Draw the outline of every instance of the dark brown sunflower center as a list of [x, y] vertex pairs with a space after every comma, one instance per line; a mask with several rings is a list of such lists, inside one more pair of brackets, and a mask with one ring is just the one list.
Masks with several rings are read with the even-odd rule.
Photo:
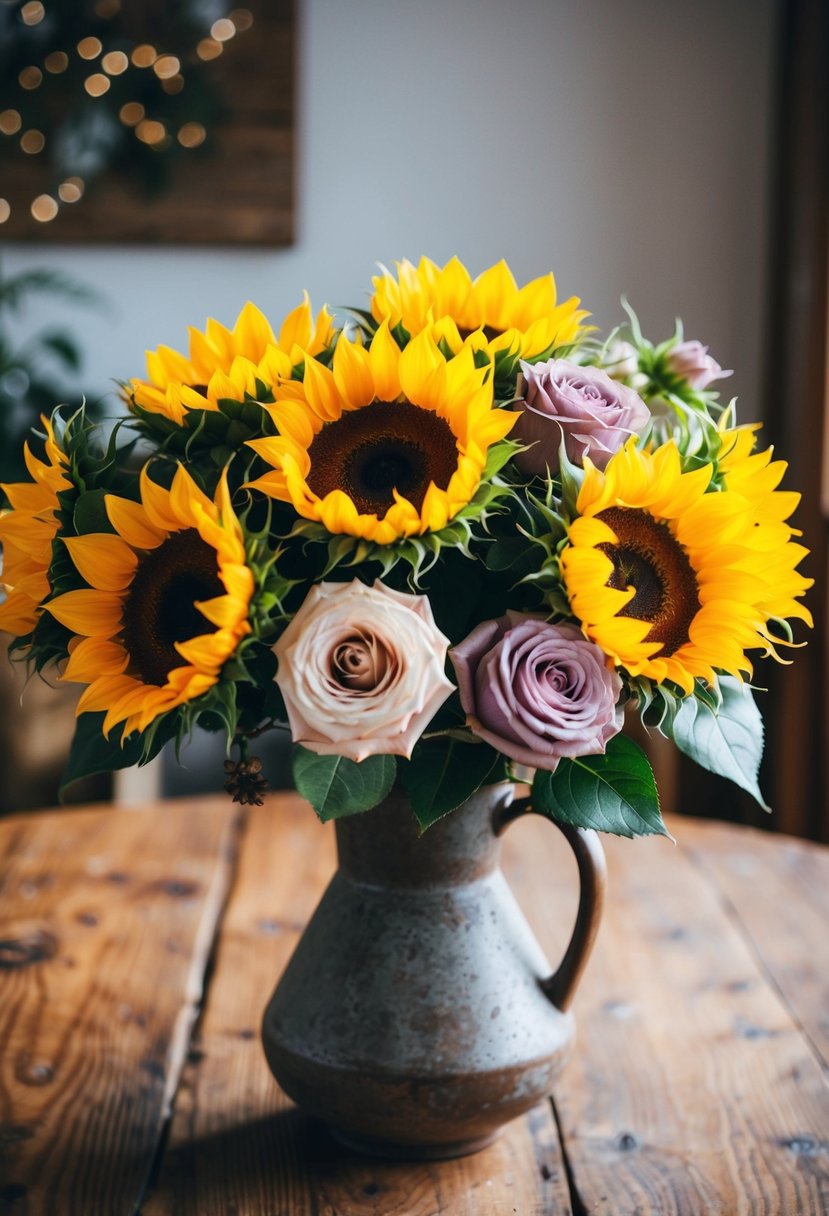
[[334, 490], [340, 489], [350, 497], [360, 514], [375, 514], [381, 519], [394, 502], [394, 489], [420, 510], [431, 481], [444, 490], [457, 469], [458, 451], [455, 437], [448, 423], [432, 411], [407, 403], [374, 402], [370, 405], [344, 414], [341, 418], [324, 426], [309, 448], [311, 467], [307, 480], [310, 489], [321, 498]]
[[173, 534], [157, 548], [149, 552], [140, 562], [124, 603], [123, 614], [123, 640], [134, 670], [143, 683], [164, 685], [172, 669], [184, 665], [185, 661], [175, 649], [174, 644], [216, 630], [195, 605], [197, 601], [203, 601], [225, 593], [219, 577], [217, 553], [193, 528]]
[[672, 654], [688, 641], [690, 626], [700, 608], [696, 575], [685, 551], [665, 524], [658, 521], [643, 510], [613, 507], [600, 512], [597, 517], [611, 528], [617, 537], [617, 543], [602, 543], [597, 546], [613, 562], [613, 571], [606, 585], [619, 591], [634, 587], [634, 596], [617, 615], [649, 622], [651, 626], [645, 642], [662, 642], [662, 649], [657, 653], [664, 657]]

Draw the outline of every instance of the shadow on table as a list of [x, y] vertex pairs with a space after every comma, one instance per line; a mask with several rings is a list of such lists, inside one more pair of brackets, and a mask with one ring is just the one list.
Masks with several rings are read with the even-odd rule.
[[[142, 1210], [148, 1216], [159, 1216], [163, 1212], [221, 1211], [226, 1212], [269, 1211], [305, 1213], [308, 1197], [333, 1205], [330, 1210], [352, 1214], [405, 1212], [419, 1181], [434, 1180], [436, 1170], [452, 1169], [452, 1163], [377, 1162], [339, 1146], [324, 1126], [293, 1108], [209, 1134], [184, 1144], [171, 1144], [164, 1155], [148, 1201]], [[497, 1144], [485, 1152], [498, 1153]]]

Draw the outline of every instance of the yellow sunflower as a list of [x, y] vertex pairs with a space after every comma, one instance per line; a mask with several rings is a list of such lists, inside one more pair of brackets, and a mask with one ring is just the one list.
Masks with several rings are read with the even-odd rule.
[[777, 490], [787, 468], [786, 461], [772, 459], [773, 449], [754, 452], [759, 423], [723, 431], [718, 463], [725, 489], [746, 499], [754, 518], [754, 546], [766, 555], [760, 575], [764, 583], [764, 595], [760, 605], [767, 619], [798, 618], [811, 625], [811, 614], [794, 598], [803, 594], [814, 582], [796, 572], [796, 566], [809, 553], [805, 547], [791, 542], [791, 536], [800, 536], [800, 532], [786, 522], [799, 504], [801, 496], [798, 492]]
[[208, 319], [204, 333], [191, 326], [188, 356], [165, 346], [146, 353], [148, 379], [130, 381], [129, 402], [150, 412], [164, 415], [180, 425], [187, 410], [216, 410], [220, 399], [244, 400], [246, 394], [255, 397], [257, 379], [271, 388], [283, 378], [290, 378], [293, 366], [301, 361], [305, 352], [316, 355], [332, 342], [334, 331], [331, 315], [323, 308], [314, 320], [307, 293], [303, 302], [285, 318], [277, 338], [263, 313], [249, 301], [243, 308], [232, 331], [213, 319]]
[[[713, 471], [711, 465], [682, 473], [677, 445], [671, 440], [651, 453], [639, 451], [631, 439], [601, 473], [586, 459], [586, 475], [577, 500], [578, 517], [568, 526], [568, 543], [561, 555], [561, 567], [570, 604], [586, 635], [631, 675], [642, 675], [658, 683], [671, 681], [690, 694], [697, 677], [713, 684], [717, 670], [741, 678], [753, 670], [745, 651], [757, 647], [774, 654], [768, 631], [768, 620], [785, 612], [811, 624], [810, 614], [796, 599], [811, 583], [793, 569], [806, 550], [790, 544], [787, 537], [767, 534], [750, 499], [729, 487], [720, 492], [707, 492]], [[769, 489], [761, 497], [771, 515], [779, 503]], [[777, 586], [772, 597], [768, 572], [771, 567]], [[779, 506], [786, 513], [794, 507], [788, 498]]]
[[48, 573], [52, 556], [52, 544], [58, 530], [58, 492], [71, 488], [72, 483], [66, 475], [69, 460], [57, 442], [51, 422], [42, 416], [41, 420], [46, 431], [45, 460], [37, 460], [26, 443], [23, 456], [33, 481], [3, 485], [12, 509], [0, 515], [0, 541], [3, 553], [2, 583], [8, 595], [0, 608], [0, 629], [18, 636], [28, 634], [36, 624], [43, 601], [50, 591]]
[[448, 361], [425, 330], [401, 352], [383, 321], [368, 348], [342, 336], [337, 344], [331, 371], [312, 358], [305, 360], [304, 380], [283, 386], [274, 405], [267, 407], [278, 429], [278, 436], [248, 442], [273, 469], [250, 484], [271, 497], [291, 503], [300, 516], [321, 523], [331, 533], [345, 533], [384, 545], [402, 538], [440, 530], [468, 504], [478, 490], [490, 446], [505, 438], [518, 416], [493, 406], [493, 387], [486, 368], [476, 368], [471, 348]]
[[556, 348], [573, 343], [583, 333], [580, 323], [589, 313], [579, 309], [579, 300], [573, 296], [559, 305], [553, 273], [538, 278], [519, 288], [506, 262], [502, 260], [473, 279], [460, 261], [454, 257], [441, 268], [424, 256], [416, 267], [406, 260], [396, 263], [397, 276], [384, 269], [382, 274], [373, 278], [372, 315], [378, 323], [387, 318], [392, 329], [400, 323], [412, 337], [436, 323], [453, 321], [461, 340], [481, 330], [486, 340], [486, 348], [492, 357], [503, 350], [516, 358], [532, 359]]
[[117, 723], [124, 722], [123, 737], [146, 728], [156, 717], [204, 694], [218, 682], [221, 668], [251, 628], [248, 619], [254, 577], [246, 563], [242, 530], [231, 506], [226, 480], [221, 480], [213, 502], [203, 494], [183, 467], [178, 467], [169, 492], [151, 480], [145, 466], [140, 479], [141, 503], [107, 494], [105, 507], [115, 531], [64, 538], [74, 564], [89, 587], [61, 594], [43, 606], [74, 633], [63, 679], [89, 685], [80, 697], [77, 713], [107, 710], [103, 726], [105, 736]]

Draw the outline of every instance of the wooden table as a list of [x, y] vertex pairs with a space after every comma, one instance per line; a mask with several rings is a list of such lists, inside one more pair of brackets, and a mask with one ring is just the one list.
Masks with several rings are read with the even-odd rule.
[[[333, 834], [293, 795], [277, 795], [247, 815], [222, 800], [184, 800], [133, 810], [92, 809], [13, 817], [0, 823], [0, 1212], [12, 1216], [196, 1216], [486, 1216], [682, 1214], [829, 1214], [829, 850], [786, 838], [684, 819], [670, 823], [677, 840], [607, 841], [611, 891], [604, 926], [575, 1006], [579, 1040], [552, 1102], [540, 1105], [481, 1154], [454, 1162], [416, 1165], [374, 1163], [339, 1148], [280, 1093], [267, 1070], [257, 1036], [262, 1009], [334, 865]], [[575, 904], [575, 867], [547, 824], [527, 819], [511, 827], [505, 838], [505, 869], [547, 951], [556, 957], [569, 931]]]

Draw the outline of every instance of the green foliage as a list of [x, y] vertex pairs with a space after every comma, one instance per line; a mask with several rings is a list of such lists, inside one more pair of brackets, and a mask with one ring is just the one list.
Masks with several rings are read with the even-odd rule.
[[719, 681], [720, 705], [716, 707], [695, 696], [687, 697], [681, 704], [670, 726], [670, 734], [681, 751], [707, 770], [727, 778], [752, 795], [763, 809], [770, 810], [763, 799], [759, 785], [759, 769], [763, 751], [763, 722], [749, 687], [729, 676], [720, 676]]
[[413, 590], [419, 590], [424, 576], [432, 569], [446, 549], [461, 553], [470, 560], [476, 559], [472, 545], [486, 538], [491, 514], [506, 509], [506, 500], [512, 496], [512, 485], [497, 475], [520, 446], [507, 441], [492, 445], [477, 491], [470, 501], [441, 530], [401, 539], [391, 544], [383, 545], [346, 534], [331, 535], [322, 525], [312, 521], [297, 520], [287, 539], [303, 539], [325, 544], [327, 548], [327, 562], [322, 575], [327, 576], [341, 565], [348, 568], [375, 564], [384, 578], [400, 563], [409, 568], [409, 584]]
[[[12, 328], [11, 320], [36, 305], [37, 297], [52, 297], [66, 301], [71, 308], [102, 305], [102, 297], [90, 288], [56, 271], [37, 269], [5, 277], [0, 272], [0, 482], [16, 482], [26, 480], [28, 476], [23, 459], [23, 446], [32, 428], [37, 427], [40, 415], [51, 416], [59, 402], [70, 402], [60, 407], [66, 417], [79, 405], [77, 390], [67, 387], [66, 376], [77, 372], [82, 364], [81, 349], [68, 329], [48, 328], [36, 331], [21, 343]], [[87, 410], [100, 415], [100, 406], [94, 405]]]
[[263, 405], [273, 402], [273, 393], [267, 385], [257, 381], [257, 398], [246, 395], [242, 402], [230, 398], [218, 400], [216, 409], [187, 409], [181, 423], [133, 403], [130, 407], [133, 415], [132, 423], [138, 431], [152, 441], [160, 454], [185, 463], [192, 475], [202, 475], [205, 491], [212, 495], [220, 472], [243, 451], [247, 462], [238, 464], [232, 489], [238, 488], [242, 481], [259, 475], [266, 468], [251, 450], [244, 447], [248, 440], [272, 436], [277, 433], [273, 420]]
[[359, 764], [340, 756], [320, 756], [297, 744], [293, 750], [293, 776], [297, 791], [308, 800], [322, 822], [345, 817], [371, 809], [382, 801], [392, 789], [396, 773], [396, 762], [393, 756], [370, 756]]
[[483, 785], [504, 778], [504, 761], [495, 750], [482, 742], [462, 742], [452, 737], [441, 736], [421, 741], [416, 747], [411, 760], [399, 763], [401, 782], [411, 801], [412, 808], [420, 826], [424, 831], [435, 822], [460, 805]]
[[619, 734], [608, 742], [605, 754], [585, 756], [577, 759], [562, 759], [553, 773], [539, 769], [532, 785], [532, 809], [557, 821], [626, 837], [656, 834], [669, 836], [660, 814], [658, 796], [652, 770], [645, 754], [633, 741]]
[[95, 774], [114, 771], [149, 762], [174, 735], [177, 726], [175, 714], [166, 715], [155, 724], [155, 729], [140, 735], [134, 733], [126, 740], [122, 740], [122, 729], [119, 725], [111, 731], [108, 739], [103, 736], [104, 712], [79, 714], [71, 748], [60, 786], [61, 800], [74, 782]]

